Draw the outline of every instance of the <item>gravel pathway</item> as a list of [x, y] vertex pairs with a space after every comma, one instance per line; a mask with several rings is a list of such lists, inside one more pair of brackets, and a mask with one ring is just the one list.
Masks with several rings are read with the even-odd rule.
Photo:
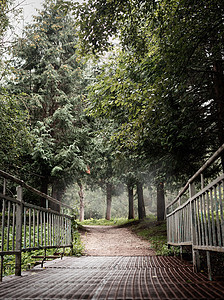
[[84, 226], [86, 231], [82, 233], [82, 240], [85, 246], [85, 251], [86, 255], [93, 256], [145, 256], [149, 255], [150, 256], [155, 255], [155, 251], [151, 247], [149, 242], [139, 237], [128, 229], [114, 226]]

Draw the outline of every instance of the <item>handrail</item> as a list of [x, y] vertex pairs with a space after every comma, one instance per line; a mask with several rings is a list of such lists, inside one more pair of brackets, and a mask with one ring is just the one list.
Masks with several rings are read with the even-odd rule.
[[[40, 249], [44, 249], [46, 258], [46, 250], [52, 248], [61, 248], [65, 249], [67, 247], [73, 248], [72, 235], [72, 227], [73, 213], [69, 214], [66, 213], [67, 209], [71, 210], [72, 213], [74, 209], [70, 206], [61, 202], [54, 198], [37, 190], [18, 178], [4, 171], [0, 170], [0, 177], [4, 179], [3, 188], [3, 193], [0, 193], [0, 198], [2, 205], [2, 213], [0, 219], [0, 226], [1, 230], [0, 234], [1, 238], [0, 245], [0, 281], [2, 280], [4, 255], [15, 255], [15, 275], [21, 275], [21, 258], [22, 252]], [[41, 207], [24, 201], [22, 188], [30, 191], [46, 200], [46, 207]], [[6, 184], [8, 180], [17, 184], [17, 193], [14, 197], [6, 195]], [[48, 200], [59, 205], [60, 209], [56, 211], [48, 207], [47, 202]]]
[[[180, 246], [180, 253], [182, 253], [184, 247], [191, 247], [192, 251], [192, 258], [194, 270], [199, 272], [200, 268], [200, 256], [199, 251], [206, 251], [208, 274], [210, 281], [212, 277], [210, 253], [215, 251], [224, 253], [224, 197], [223, 193], [224, 189], [224, 174], [219, 175], [213, 180], [205, 185], [203, 173], [206, 169], [220, 157], [224, 149], [224, 143], [206, 162], [188, 181], [184, 187], [179, 193], [177, 197], [170, 203], [166, 207], [167, 237], [167, 244], [170, 246]], [[195, 190], [195, 184], [196, 178], [201, 175], [201, 184], [200, 189]], [[181, 197], [189, 188], [189, 193], [187, 199]]]
[[54, 203], [58, 204], [67, 208], [71, 209], [73, 208], [68, 205], [59, 201], [56, 199], [44, 193], [43, 193], [36, 189], [32, 187], [27, 184], [22, 180], [21, 180], [14, 176], [8, 173], [1, 170], [0, 171], [0, 176], [4, 177], [5, 179], [9, 179], [15, 182], [21, 186], [32, 192], [36, 193], [36, 194], [53, 202]]
[[189, 186], [198, 176], [202, 174], [204, 170], [210, 166], [220, 155], [221, 153], [224, 149], [224, 144], [205, 162], [205, 163], [188, 181], [186, 184], [179, 193], [177, 197], [170, 203], [166, 206], [166, 210], [171, 206], [178, 201], [178, 200], [186, 191], [189, 187]]

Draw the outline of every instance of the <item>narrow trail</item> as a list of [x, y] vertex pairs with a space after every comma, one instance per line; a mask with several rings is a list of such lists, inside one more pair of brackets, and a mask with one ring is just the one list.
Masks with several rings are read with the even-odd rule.
[[130, 229], [113, 226], [84, 226], [85, 230], [81, 235], [82, 240], [85, 246], [85, 254], [89, 256], [155, 256], [155, 251], [151, 247], [150, 243], [134, 234]]

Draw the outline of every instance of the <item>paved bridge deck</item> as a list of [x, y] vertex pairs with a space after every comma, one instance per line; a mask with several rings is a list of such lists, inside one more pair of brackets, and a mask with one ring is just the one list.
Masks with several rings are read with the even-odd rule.
[[149, 256], [129, 257], [100, 257], [88, 256], [79, 258], [73, 257], [64, 257], [62, 260], [58, 259], [54, 261], [45, 263], [44, 269], [36, 268], [28, 272], [25, 272], [22, 277], [17, 277], [5, 278], [0, 285], [0, 299], [93, 299], [188, 299], [224, 299], [224, 282], [210, 282], [205, 275], [193, 273], [191, 265], [180, 261], [178, 258], [170, 257]]

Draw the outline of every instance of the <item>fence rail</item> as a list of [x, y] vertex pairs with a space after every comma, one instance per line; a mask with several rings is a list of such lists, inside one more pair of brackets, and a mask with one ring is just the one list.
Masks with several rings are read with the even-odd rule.
[[[210, 253], [211, 251], [224, 252], [224, 219], [223, 215], [224, 201], [224, 174], [223, 174], [205, 186], [204, 173], [220, 156], [224, 149], [224, 144], [214, 154], [198, 171], [194, 176], [190, 178], [188, 182], [173, 202], [166, 207], [167, 233], [168, 245], [177, 246], [183, 247], [188, 246], [192, 246], [193, 262], [195, 271], [200, 270], [200, 265], [199, 250], [206, 251], [209, 278], [211, 279], [211, 268]], [[196, 192], [195, 183], [200, 175], [200, 186], [199, 191]]]
[[[0, 255], [1, 259], [0, 280], [2, 280], [3, 270], [3, 261], [5, 255], [15, 255], [15, 275], [21, 275], [21, 258], [22, 252], [41, 249], [45, 249], [45, 257], [46, 255], [46, 249], [53, 248], [64, 248], [68, 247], [72, 248], [72, 208], [45, 194], [44, 194], [11, 175], [0, 170], [0, 176], [3, 180], [2, 189], [2, 193], [0, 193], [0, 205], [1, 209], [0, 222]], [[45, 199], [45, 208], [23, 201], [23, 190], [29, 190], [34, 195]], [[7, 182], [19, 185], [16, 189], [16, 196], [7, 195]], [[56, 211], [49, 208], [49, 202], [51, 202], [58, 205], [60, 211]]]

